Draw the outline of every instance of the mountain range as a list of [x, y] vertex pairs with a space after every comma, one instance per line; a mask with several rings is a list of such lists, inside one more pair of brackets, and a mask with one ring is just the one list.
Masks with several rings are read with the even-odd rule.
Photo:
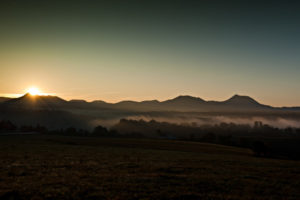
[[26, 124], [41, 124], [51, 128], [63, 128], [71, 126], [82, 128], [91, 127], [98, 123], [115, 122], [123, 118], [140, 116], [145, 116], [149, 119], [157, 118], [170, 119], [179, 118], [183, 120], [194, 119], [205, 119], [218, 116], [252, 117], [261, 116], [300, 119], [300, 107], [282, 107], [280, 108], [262, 104], [248, 96], [235, 95], [227, 100], [223, 101], [206, 101], [198, 97], [186, 96], [179, 96], [170, 100], [162, 101], [153, 100], [137, 102], [135, 101], [123, 101], [116, 103], [109, 103], [102, 101], [96, 101], [88, 102], [84, 100], [72, 100], [68, 101], [56, 96], [33, 96], [28, 93], [23, 96], [18, 98], [0, 98], [0, 119], [11, 120], [19, 125]]
[[252, 112], [281, 110], [288, 111], [300, 111], [300, 107], [283, 107], [279, 108], [266, 105], [260, 103], [248, 96], [235, 95], [229, 99], [224, 101], [206, 101], [198, 97], [186, 96], [179, 96], [173, 99], [162, 101], [155, 100], [138, 102], [134, 101], [123, 101], [116, 103], [109, 103], [102, 101], [96, 101], [88, 102], [84, 100], [73, 100], [67, 101], [56, 96], [33, 96], [29, 94], [25, 94], [24, 96], [17, 98], [0, 98], [0, 108], [5, 109], [45, 110], [59, 110], [82, 109], [96, 109], [111, 110], [134, 111], [144, 112], [159, 111], [193, 112], [245, 112], [243, 111]]

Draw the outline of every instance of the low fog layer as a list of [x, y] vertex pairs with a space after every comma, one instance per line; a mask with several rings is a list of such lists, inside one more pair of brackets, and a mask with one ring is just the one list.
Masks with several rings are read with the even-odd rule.
[[236, 95], [229, 99], [221, 102], [211, 101], [206, 101], [198, 97], [184, 96], [180, 96], [163, 102], [155, 101], [146, 101], [140, 102], [126, 101], [113, 104], [107, 103], [100, 101], [93, 102], [79, 101], [67, 101], [55, 96], [32, 96], [27, 94], [19, 98], [8, 99], [0, 104], [0, 119], [9, 120], [18, 125], [42, 125], [48, 128], [53, 129], [72, 127], [87, 129], [91, 130], [96, 126], [101, 125], [109, 128], [115, 125], [122, 119], [128, 119], [149, 121], [154, 120], [161, 122], [167, 122], [177, 124], [183, 124], [192, 126], [211, 125], [223, 123], [248, 124], [252, 126], [256, 120], [271, 126], [281, 128], [291, 127], [300, 128], [300, 108], [296, 107], [292, 108], [277, 108], [261, 104], [250, 97]]
[[[137, 120], [143, 120], [147, 122], [153, 120], [160, 122], [165, 122], [177, 124], [193, 126], [212, 125], [224, 123], [246, 124], [252, 126], [253, 126], [255, 122], [261, 122], [270, 126], [278, 128], [285, 128], [289, 127], [300, 128], [300, 120], [295, 118], [295, 119], [290, 118], [276, 117], [263, 117], [259, 116], [255, 117], [241, 117], [219, 116], [199, 116], [197, 117], [193, 116], [189, 116], [187, 114], [183, 116], [175, 116], [163, 117], [147, 115], [139, 115], [124, 117], [124, 119]], [[91, 121], [91, 125], [94, 126], [101, 125], [106, 127], [110, 127], [118, 123], [121, 118], [117, 118], [113, 119], [97, 119]]]

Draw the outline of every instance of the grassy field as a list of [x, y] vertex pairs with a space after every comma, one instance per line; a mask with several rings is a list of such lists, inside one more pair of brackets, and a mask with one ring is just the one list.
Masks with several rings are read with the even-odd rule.
[[251, 150], [209, 144], [164, 140], [127, 139], [92, 138], [40, 135], [16, 135], [12, 136], [0, 136], [0, 199], [9, 199], [300, 199], [300, 161], [268, 159], [253, 157]]

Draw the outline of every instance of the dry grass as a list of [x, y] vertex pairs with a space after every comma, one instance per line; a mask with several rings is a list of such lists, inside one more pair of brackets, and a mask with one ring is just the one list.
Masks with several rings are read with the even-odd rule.
[[215, 145], [187, 142], [160, 140], [112, 139], [104, 138], [89, 138], [54, 136], [35, 135], [25, 136], [0, 136], [0, 197], [15, 199], [300, 199], [300, 161], [294, 161], [257, 158], [252, 156], [250, 150]]

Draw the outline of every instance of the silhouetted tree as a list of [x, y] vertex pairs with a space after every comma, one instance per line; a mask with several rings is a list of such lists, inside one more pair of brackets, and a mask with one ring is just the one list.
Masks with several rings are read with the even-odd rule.
[[25, 132], [34, 132], [35, 130], [33, 126], [29, 125], [24, 125], [20, 127], [20, 131]]
[[38, 124], [35, 128], [35, 131], [41, 133], [46, 133], [48, 131], [47, 128]]
[[78, 133], [78, 136], [89, 136], [90, 134], [90, 132], [86, 130], [82, 129], [79, 129], [77, 133]]
[[68, 128], [63, 132], [67, 135], [77, 135], [77, 129], [73, 127], [68, 127], [70, 128]]
[[257, 129], [262, 128], [263, 127], [263, 123], [260, 121], [255, 121], [254, 124], [254, 128]]
[[109, 132], [108, 131], [105, 127], [100, 126], [96, 126], [98, 127], [95, 127], [92, 133], [93, 136], [107, 136], [105, 137], [109, 136]]
[[3, 120], [1, 121], [0, 122], [0, 131], [15, 131], [17, 128], [13, 123], [8, 120]]

